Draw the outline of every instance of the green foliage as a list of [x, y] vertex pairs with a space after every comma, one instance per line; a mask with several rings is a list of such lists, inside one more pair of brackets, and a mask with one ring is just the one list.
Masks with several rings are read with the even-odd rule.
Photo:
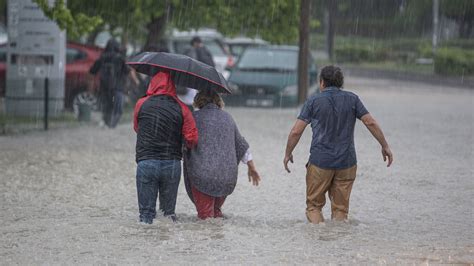
[[474, 1], [470, 0], [442, 0], [440, 4], [440, 9], [441, 13], [450, 18], [452, 18], [458, 20], [474, 20]]
[[69, 37], [75, 39], [82, 35], [91, 31], [103, 22], [101, 18], [97, 16], [90, 17], [82, 13], [72, 14], [70, 9], [67, 8], [63, 0], [56, 0], [53, 6], [49, 7], [48, 0], [34, 0], [44, 12], [46, 16], [50, 18], [55, 21], [58, 25], [61, 30], [66, 30]]
[[459, 75], [457, 76], [466, 75], [474, 75], [474, 51], [470, 50], [464, 50], [456, 48], [443, 48], [438, 50], [435, 56], [434, 64], [435, 73], [445, 75]]
[[[421, 38], [406, 38], [384, 39], [380, 39], [357, 37], [352, 37], [336, 36], [335, 41], [335, 53], [337, 61], [344, 62], [372, 62], [389, 61], [401, 63], [413, 63], [416, 58], [423, 57], [432, 58], [432, 50], [430, 40]], [[322, 38], [316, 36], [316, 39], [322, 40]]]
[[364, 61], [368, 62], [381, 61], [385, 60], [387, 57], [387, 53], [385, 50], [376, 48], [374, 46], [364, 45], [345, 44], [341, 46], [336, 46], [335, 50], [334, 50], [337, 63], [338, 62], [360, 62]]
[[431, 43], [425, 42], [425, 43], [418, 45], [417, 50], [417, 54], [418, 52], [419, 57], [426, 58], [433, 58], [433, 48]]
[[[390, 38], [406, 36], [410, 36], [417, 37], [421, 34], [431, 29], [432, 21], [432, 4], [433, 0], [406, 0], [402, 1], [386, 0], [337, 0], [335, 16], [335, 25], [337, 34], [373, 37], [381, 37]], [[312, 16], [318, 18], [323, 18], [330, 2], [336, 0], [314, 0], [315, 4], [312, 12]], [[323, 34], [324, 27], [314, 30]]]
[[442, 14], [449, 18], [456, 20], [459, 26], [459, 36], [462, 38], [469, 38], [474, 24], [474, 1], [470, 0], [442, 0], [441, 3], [440, 10]]
[[441, 44], [442, 47], [454, 47], [462, 49], [469, 49], [474, 50], [474, 39], [470, 38], [472, 39], [454, 39], [448, 40], [442, 43]]
[[[74, 35], [86, 33], [92, 31], [103, 22], [113, 28], [121, 28], [133, 38], [146, 35], [149, 27], [153, 21], [165, 15], [165, 22], [169, 26], [184, 30], [206, 26], [215, 28], [227, 35], [246, 34], [250, 36], [259, 35], [263, 38], [276, 43], [292, 42], [297, 41], [299, 20], [299, 0], [170, 0], [166, 1], [160, 0], [120, 0], [98, 1], [68, 0], [68, 7], [64, 7], [64, 0], [56, 0], [55, 6], [51, 8], [47, 5], [47, 0], [35, 0], [49, 17], [57, 21], [61, 28], [67, 29], [69, 36], [72, 31]], [[318, 27], [318, 21], [313, 21], [311, 26]]]
[[225, 35], [231, 36], [241, 34], [252, 36], [258, 35], [265, 39], [275, 43], [295, 42], [298, 36], [299, 14], [299, 0], [230, 0], [226, 1], [218, 0], [194, 0], [192, 1], [177, 1], [171, 21], [172, 26], [182, 29], [198, 28], [202, 26], [207, 26], [214, 27]]

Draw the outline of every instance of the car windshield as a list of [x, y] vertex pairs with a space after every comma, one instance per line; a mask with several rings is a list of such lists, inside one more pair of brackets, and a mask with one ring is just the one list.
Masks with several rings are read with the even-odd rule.
[[261, 69], [288, 70], [292, 70], [292, 71], [297, 69], [297, 52], [292, 50], [260, 49], [247, 49], [243, 54], [237, 66], [240, 69]]

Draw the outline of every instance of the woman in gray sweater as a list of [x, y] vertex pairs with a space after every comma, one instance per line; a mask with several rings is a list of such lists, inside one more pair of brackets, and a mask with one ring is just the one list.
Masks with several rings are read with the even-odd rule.
[[222, 98], [213, 90], [201, 90], [195, 97], [194, 106], [199, 109], [193, 113], [199, 135], [199, 139], [197, 147], [191, 150], [186, 151], [184, 155], [184, 175], [186, 188], [188, 195], [195, 205], [200, 219], [223, 217], [221, 209], [226, 197], [232, 193], [236, 185], [238, 172], [238, 164], [240, 161], [248, 165], [248, 180], [257, 186], [260, 180], [260, 177], [254, 165], [247, 141], [241, 136], [237, 127], [231, 115], [222, 110], [224, 104]]

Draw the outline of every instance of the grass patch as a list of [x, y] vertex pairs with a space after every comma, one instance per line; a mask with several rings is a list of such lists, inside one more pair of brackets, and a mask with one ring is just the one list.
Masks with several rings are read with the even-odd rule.
[[434, 74], [434, 64], [427, 65], [417, 64], [408, 64], [397, 62], [387, 61], [382, 62], [363, 62], [359, 64], [345, 64], [343, 65], [358, 67], [362, 67], [368, 69], [374, 69], [391, 71], [398, 72], [408, 72], [413, 73], [430, 74]]
[[[29, 116], [15, 116], [7, 114], [1, 113], [0, 114], [0, 125], [13, 125], [30, 124], [34, 124], [43, 123], [43, 117], [41, 116], [37, 116], [33, 117]], [[64, 112], [59, 115], [60, 116], [55, 117], [51, 117], [47, 120], [51, 123], [68, 123], [66, 122], [72, 123], [77, 121], [77, 120], [73, 113], [68, 112]]]
[[[407, 51], [416, 52], [420, 46], [431, 45], [431, 39], [423, 38], [373, 38], [354, 36], [344, 36], [336, 35], [334, 38], [334, 48], [341, 48], [348, 45], [353, 45], [370, 47], [374, 49], [383, 49], [399, 51]], [[325, 50], [326, 38], [324, 34], [312, 34], [311, 37], [310, 47], [314, 50]]]
[[[27, 116], [15, 116], [8, 114], [0, 113], [0, 135], [12, 134], [23, 133], [31, 131], [42, 130], [44, 125], [43, 117], [37, 116], [33, 117]], [[78, 125], [77, 120], [73, 113], [65, 112], [56, 117], [52, 117], [48, 119], [48, 124], [50, 129], [62, 127], [72, 127]]]

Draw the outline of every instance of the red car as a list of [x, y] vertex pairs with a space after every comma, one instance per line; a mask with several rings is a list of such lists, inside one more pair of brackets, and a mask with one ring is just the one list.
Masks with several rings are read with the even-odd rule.
[[[98, 79], [93, 76], [89, 73], [89, 69], [100, 56], [103, 50], [95, 46], [80, 44], [78, 43], [68, 42], [66, 52], [66, 69], [65, 92], [65, 107], [70, 110], [73, 106], [73, 102], [77, 96], [86, 97], [95, 94], [98, 88]], [[86, 94], [78, 95], [84, 92]]]
[[[98, 87], [98, 79], [89, 74], [89, 70], [92, 65], [100, 56], [103, 50], [103, 49], [94, 46], [81, 44], [72, 42], [67, 42], [66, 53], [66, 62], [65, 85], [65, 108], [70, 110], [72, 109], [74, 100], [79, 97], [84, 98], [90, 98], [92, 99]], [[0, 49], [0, 97], [4, 97], [5, 93], [6, 69], [6, 46], [2, 46]]]

